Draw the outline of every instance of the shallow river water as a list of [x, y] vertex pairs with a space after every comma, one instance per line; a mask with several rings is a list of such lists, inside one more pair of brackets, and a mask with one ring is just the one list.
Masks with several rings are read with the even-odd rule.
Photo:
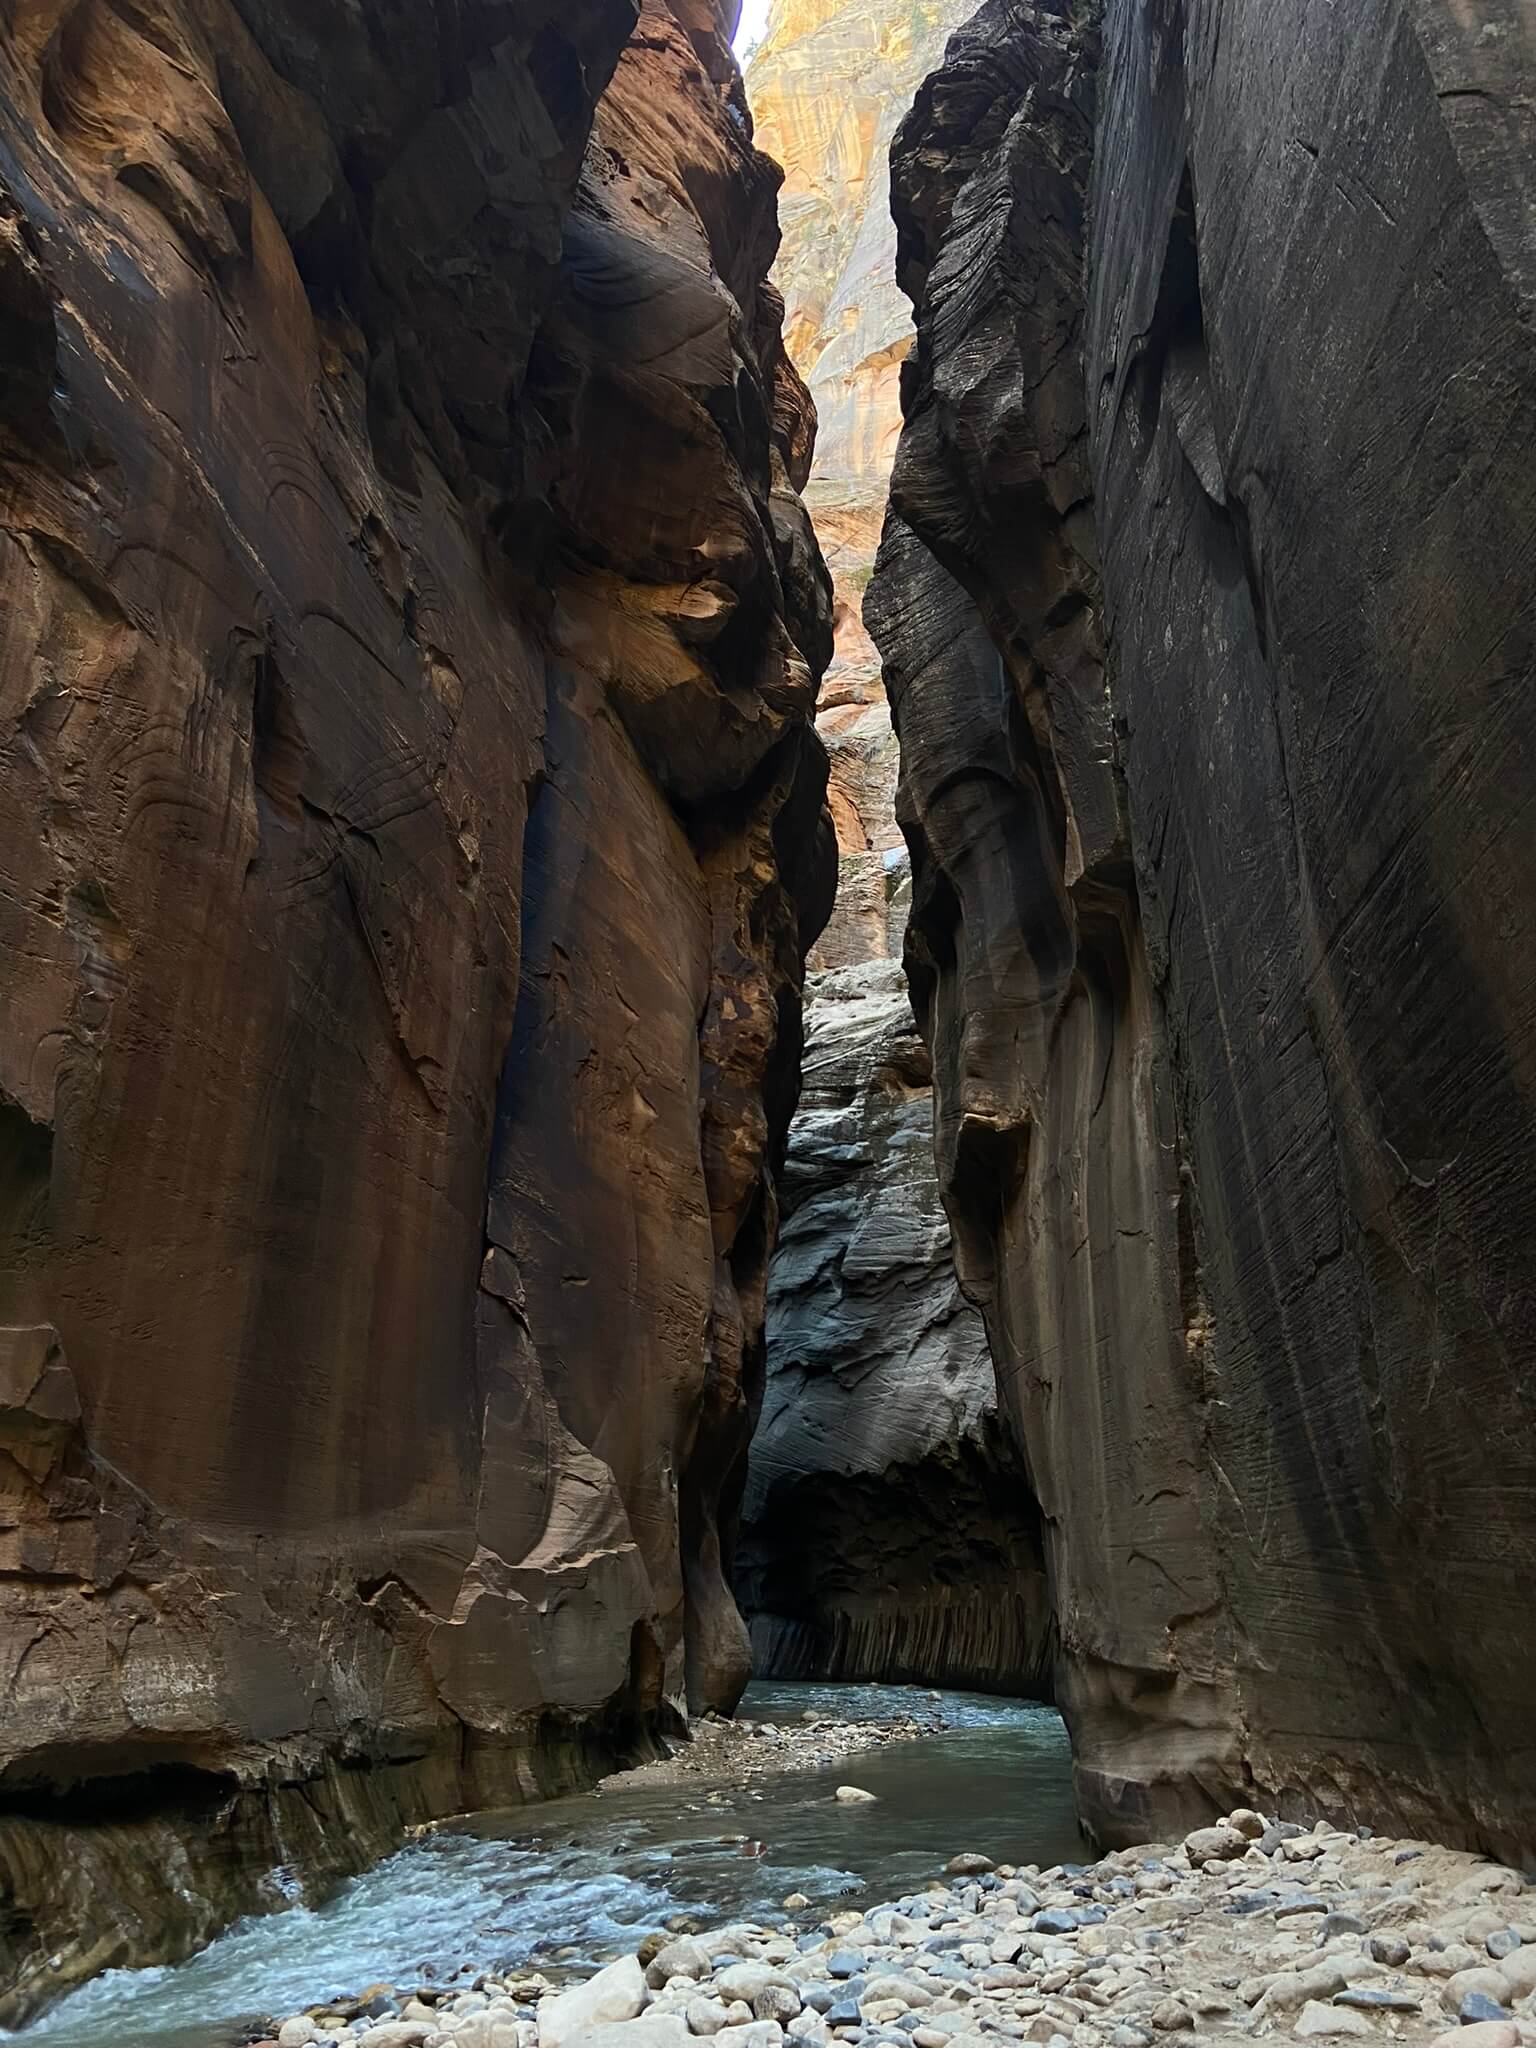
[[[221, 2048], [245, 2038], [240, 2021], [294, 2010], [382, 1979], [411, 1984], [527, 1962], [596, 1963], [673, 1915], [692, 1912], [705, 1921], [785, 1919], [779, 1900], [798, 1889], [813, 1901], [802, 1920], [840, 1905], [862, 1906], [913, 1889], [960, 1849], [977, 1849], [999, 1861], [1047, 1862], [1075, 1857], [1083, 1849], [1072, 1809], [1068, 1739], [1057, 1715], [1037, 1705], [957, 1693], [934, 1696], [900, 1688], [767, 1683], [752, 1686], [742, 1712], [787, 1724], [810, 1707], [843, 1719], [894, 1719], [935, 1704], [950, 1728], [811, 1770], [757, 1779], [747, 1788], [648, 1786], [579, 1795], [443, 1825], [346, 1885], [325, 1904], [239, 1922], [200, 1954], [175, 1968], [109, 1972], [11, 2040], [53, 2048]], [[843, 1806], [831, 1796], [840, 1782], [853, 1782], [878, 1795], [872, 1805]], [[714, 1789], [726, 1790], [726, 1804], [706, 1802]]]

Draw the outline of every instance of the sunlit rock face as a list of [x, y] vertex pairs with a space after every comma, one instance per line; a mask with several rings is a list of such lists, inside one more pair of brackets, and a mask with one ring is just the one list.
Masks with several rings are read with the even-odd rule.
[[839, 905], [814, 957], [819, 967], [837, 967], [898, 952], [906, 907], [904, 851], [892, 808], [897, 759], [877, 656], [861, 622], [862, 599], [872, 570], [900, 423], [899, 370], [913, 338], [910, 309], [894, 280], [895, 234], [887, 196], [890, 140], [921, 79], [941, 56], [945, 35], [968, 11], [964, 0], [775, 0], [765, 38], [749, 59], [746, 82], [760, 145], [785, 168], [780, 207], [784, 241], [773, 274], [785, 301], [784, 341], [817, 406], [816, 450], [805, 495], [833, 581], [836, 646], [819, 705], [817, 724], [831, 755], [830, 797], [840, 852]]
[[819, 407], [816, 453], [806, 493], [833, 576], [837, 642], [816, 718], [831, 759], [829, 797], [839, 848], [839, 901], [815, 952], [808, 986], [806, 1083], [783, 1183], [781, 1247], [770, 1272], [767, 1394], [753, 1450], [737, 1576], [761, 1670], [854, 1677], [898, 1677], [1036, 1691], [1049, 1658], [1037, 1514], [1012, 1441], [998, 1421], [995, 1381], [979, 1314], [960, 1296], [933, 1167], [931, 1065], [914, 1027], [899, 961], [910, 898], [909, 863], [894, 808], [897, 751], [877, 658], [860, 622], [899, 425], [899, 368], [912, 340], [910, 308], [896, 284], [886, 156], [895, 125], [963, 7], [929, 0], [780, 0], [746, 76], [760, 140], [785, 163], [784, 240], [774, 275], [786, 298], [785, 340]]
[[1342, 13], [1286, 0], [1110, 0], [1100, 16], [1067, 0], [987, 0], [922, 89], [892, 155], [902, 278], [917, 307], [890, 517], [867, 607], [902, 740], [901, 816], [915, 853], [909, 964], [935, 1076], [939, 1174], [965, 1290], [984, 1312], [1008, 1410], [1038, 1485], [1059, 1638], [1058, 1680], [1087, 1820], [1108, 1839], [1157, 1837], [1242, 1797], [1527, 1854], [1536, 1835], [1532, 1636], [1509, 1621], [1536, 1599], [1536, 1437], [1523, 1333], [1535, 1281], [1529, 1070], [1536, 1041], [1536, 852], [1528, 803], [1536, 718], [1528, 613], [1536, 407], [1529, 166], [1536, 48], [1519, 8], [1376, 0]]
[[[952, 0], [775, 0], [765, 38], [752, 55], [746, 81], [760, 145], [780, 162], [786, 175], [780, 205], [784, 244], [774, 275], [785, 300], [785, 341], [817, 404], [818, 451], [810, 497], [833, 576], [867, 582], [900, 422], [899, 373], [911, 341], [910, 311], [893, 280], [894, 232], [888, 205], [889, 143], [920, 81], [942, 54], [944, 37], [966, 12]], [[869, 651], [853, 604], [840, 619], [852, 647]]]
[[722, 1556], [758, 1389], [775, 1164], [796, 1085], [802, 955], [827, 915], [833, 848], [811, 706], [831, 645], [828, 587], [803, 509], [810, 407], [779, 341], [774, 167], [754, 148], [723, 26], [708, 6], [593, 0], [466, 8], [451, 0], [21, 0], [0, 28], [3, 511], [0, 515], [0, 922], [8, 995], [0, 1036], [0, 1634], [7, 1677], [0, 1709], [0, 2018], [9, 2023], [97, 1967], [178, 1953], [263, 1895], [261, 1872], [335, 1873], [395, 1840], [404, 1821], [560, 1784], [683, 1705], [730, 1707], [749, 1668]]

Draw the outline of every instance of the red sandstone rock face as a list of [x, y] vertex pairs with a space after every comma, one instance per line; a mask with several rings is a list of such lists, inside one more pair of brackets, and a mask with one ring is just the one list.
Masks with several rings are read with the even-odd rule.
[[[173, 1767], [225, 1792], [328, 1772], [334, 1759], [412, 1767], [402, 1805], [420, 1813], [486, 1794], [550, 1734], [616, 1727], [673, 1699], [728, 1705], [746, 1676], [745, 1636], [721, 1571], [759, 1358], [774, 1158], [794, 1095], [802, 951], [826, 915], [832, 848], [810, 711], [831, 638], [825, 577], [796, 494], [809, 454], [808, 407], [778, 343], [773, 168], [752, 149], [733, 67], [709, 10], [595, 0], [507, 7], [429, 0], [19, 0], [0, 33], [5, 159], [1, 198], [0, 927], [9, 996], [0, 1041], [0, 1436], [5, 1451], [0, 1784], [11, 1792]], [[23, 1898], [1, 1965], [12, 2015], [37, 1998], [41, 1955], [71, 1937], [58, 1900]], [[213, 1893], [175, 1946], [245, 1900]], [[75, 1948], [48, 1988], [110, 1957]]]

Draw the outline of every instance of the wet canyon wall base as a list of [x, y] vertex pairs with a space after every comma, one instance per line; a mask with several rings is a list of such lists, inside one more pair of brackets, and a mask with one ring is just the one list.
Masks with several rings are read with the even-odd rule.
[[566, 1783], [683, 1707], [731, 1706], [750, 1668], [726, 1558], [759, 1376], [776, 1164], [797, 1084], [802, 957], [830, 908], [833, 850], [811, 708], [831, 644], [829, 588], [801, 504], [812, 412], [779, 342], [774, 167], [755, 149], [723, 23], [702, 0], [465, 7], [448, 0], [25, 0], [1, 25], [0, 768], [0, 925], [8, 992], [0, 1046], [0, 2018], [9, 2025], [97, 1968], [179, 1954], [267, 1895], [265, 1871], [328, 1877], [380, 1853], [408, 1821]]
[[1528, 799], [1536, 754], [1530, 591], [1536, 548], [1532, 38], [1525, 12], [1502, 1], [1376, 0], [1344, 14], [1288, 0], [1110, 0], [1100, 14], [1059, 0], [988, 0], [924, 87], [892, 153], [900, 268], [919, 322], [886, 535], [867, 605], [903, 747], [899, 808], [915, 857], [908, 969], [934, 1063], [938, 1162], [963, 1284], [984, 1311], [1003, 1393], [1039, 1492], [1059, 1638], [1058, 1694], [1072, 1729], [1084, 1816], [1108, 1840], [1144, 1839], [1243, 1797], [1527, 1855], [1536, 1839], [1536, 1642], [1522, 1620], [1536, 1600], [1536, 1381], [1532, 1372], [1536, 853]]

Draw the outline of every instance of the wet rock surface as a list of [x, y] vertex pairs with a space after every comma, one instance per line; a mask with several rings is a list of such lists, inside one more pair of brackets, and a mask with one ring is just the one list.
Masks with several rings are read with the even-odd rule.
[[993, 0], [956, 34], [892, 147], [900, 267], [918, 322], [882, 557], [866, 604], [903, 748], [899, 811], [915, 860], [907, 962], [934, 1069], [939, 1172], [963, 1286], [985, 1315], [1003, 1396], [1039, 1494], [1059, 1635], [1058, 1696], [1073, 1732], [1084, 1815], [1109, 1842], [1171, 1832], [1245, 1795], [1514, 1853], [1536, 1837], [1530, 1636], [1505, 1621], [1536, 1585], [1535, 1434], [1510, 1346], [1528, 1288], [1532, 1181], [1523, 1072], [1536, 1029], [1527, 980], [1535, 865], [1524, 798], [1533, 651], [1525, 621], [1536, 416], [1528, 194], [1531, 29], [1507, 7], [1373, 4], [1362, 14], [1216, 0], [1084, 9], [1050, 0]]
[[593, 1976], [563, 1987], [537, 1971], [483, 1979], [470, 1992], [374, 1990], [375, 2014], [353, 2000], [285, 2020], [273, 2035], [280, 2048], [333, 2039], [500, 2048], [638, 2048], [707, 2038], [735, 2047], [945, 2048], [1011, 2041], [1070, 2048], [1150, 2048], [1159, 2039], [1368, 2039], [1482, 2048], [1529, 2048], [1536, 2036], [1536, 1948], [1536, 1885], [1511, 1868], [1433, 1845], [1277, 1822], [1245, 1808], [1179, 1845], [1122, 1850], [1091, 1865], [999, 1866], [962, 1850], [926, 1889], [863, 1913], [838, 1913], [813, 1926], [744, 1924], [659, 1931]]
[[753, 148], [722, 21], [708, 5], [596, 0], [486, 8], [442, 0], [28, 0], [0, 29], [0, 289], [6, 329], [0, 534], [0, 927], [9, 995], [0, 1046], [0, 1446], [3, 1450], [0, 2019], [10, 2022], [106, 1965], [184, 1952], [239, 1910], [272, 1903], [271, 1868], [329, 1877], [378, 1855], [411, 1820], [571, 1784], [682, 1707], [730, 1706], [748, 1675], [748, 1642], [721, 1563], [756, 1391], [775, 1160], [795, 1090], [801, 959], [829, 907], [832, 845], [810, 712], [831, 641], [826, 582], [802, 506], [810, 411], [779, 343], [774, 168]]

